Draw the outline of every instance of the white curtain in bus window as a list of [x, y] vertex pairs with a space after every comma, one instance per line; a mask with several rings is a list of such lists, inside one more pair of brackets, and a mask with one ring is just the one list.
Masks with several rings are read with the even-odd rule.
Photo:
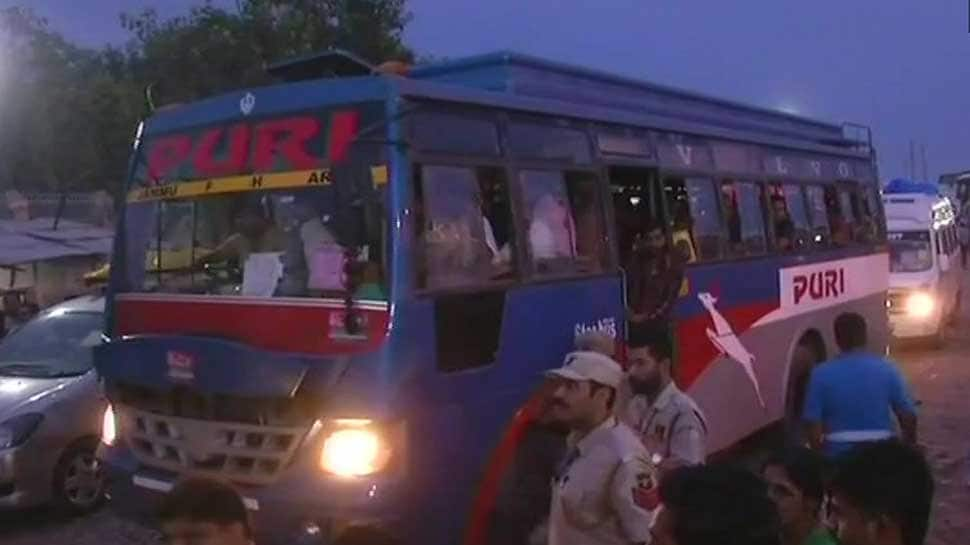
[[474, 170], [470, 168], [443, 166], [425, 166], [422, 170], [422, 192], [424, 199], [425, 224], [422, 234], [428, 288], [469, 286], [487, 280], [491, 254], [486, 240], [479, 187]]
[[721, 255], [721, 250], [725, 239], [720, 214], [719, 200], [712, 181], [705, 178], [689, 178], [685, 182], [689, 206], [691, 229], [697, 248], [698, 257], [702, 260], [718, 259]]
[[546, 262], [565, 259], [572, 260], [577, 256], [576, 245], [576, 228], [564, 175], [561, 171], [545, 170], [533, 170], [520, 172], [520, 182], [529, 226], [528, 231], [530, 252], [541, 272], [552, 272]]
[[827, 245], [830, 238], [830, 234], [829, 217], [825, 200], [825, 192], [823, 187], [815, 185], [808, 185], [806, 188], [806, 194], [808, 202], [813, 235], [811, 240], [817, 245]]

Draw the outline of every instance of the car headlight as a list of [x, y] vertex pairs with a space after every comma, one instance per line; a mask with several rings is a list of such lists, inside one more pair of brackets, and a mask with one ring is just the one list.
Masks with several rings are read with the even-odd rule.
[[117, 438], [117, 423], [114, 411], [112, 405], [107, 405], [103, 416], [101, 442], [107, 446], [113, 446]]
[[361, 477], [381, 472], [387, 468], [392, 458], [396, 441], [393, 433], [376, 425], [372, 421], [364, 419], [339, 419], [330, 422], [324, 438], [320, 458], [320, 466], [324, 471], [342, 477]]
[[932, 295], [924, 292], [917, 292], [910, 295], [906, 301], [906, 309], [909, 314], [915, 317], [923, 318], [928, 317], [934, 312], [936, 304]]
[[19, 446], [25, 442], [36, 430], [44, 419], [43, 415], [39, 413], [26, 413], [9, 419], [0, 424], [0, 450], [12, 448]]

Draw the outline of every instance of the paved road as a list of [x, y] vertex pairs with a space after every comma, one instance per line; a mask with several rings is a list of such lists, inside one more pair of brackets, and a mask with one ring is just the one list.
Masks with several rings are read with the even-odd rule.
[[[953, 334], [947, 348], [937, 351], [917, 346], [894, 348], [893, 355], [902, 365], [913, 386], [916, 396], [920, 403], [922, 440], [927, 447], [928, 456], [934, 467], [937, 483], [936, 503], [933, 524], [927, 545], [954, 545], [968, 542], [967, 537], [970, 533], [970, 420], [970, 318], [964, 318], [952, 328]], [[155, 545], [157, 541], [152, 533], [103, 512], [87, 519], [69, 520], [59, 519], [41, 511], [0, 515], [0, 542], [6, 545]], [[962, 308], [970, 309], [970, 303]]]

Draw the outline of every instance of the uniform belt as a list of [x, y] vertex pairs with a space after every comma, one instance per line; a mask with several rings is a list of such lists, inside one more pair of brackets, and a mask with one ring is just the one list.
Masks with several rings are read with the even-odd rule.
[[895, 434], [886, 430], [856, 430], [854, 431], [843, 431], [831, 433], [826, 436], [827, 440], [833, 442], [858, 442], [879, 441], [893, 438]]

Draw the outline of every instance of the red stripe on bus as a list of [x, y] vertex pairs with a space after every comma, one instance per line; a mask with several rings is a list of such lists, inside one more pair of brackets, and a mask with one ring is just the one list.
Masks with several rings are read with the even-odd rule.
[[332, 164], [338, 163], [347, 159], [350, 146], [359, 129], [359, 112], [355, 111], [340, 111], [334, 113], [331, 120], [329, 139], [329, 151], [328, 155]]
[[[700, 313], [690, 318], [678, 320], [676, 333], [678, 346], [676, 377], [679, 387], [688, 388], [719, 357], [720, 351], [708, 338], [707, 329], [714, 329], [713, 319], [706, 313]], [[721, 315], [729, 322], [735, 335], [740, 338], [759, 319], [778, 308], [778, 303], [768, 302], [734, 307], [720, 310]]]
[[118, 333], [122, 335], [196, 335], [226, 338], [266, 350], [324, 355], [357, 353], [374, 349], [384, 340], [390, 315], [386, 310], [359, 310], [366, 320], [364, 338], [351, 338], [340, 331], [344, 310], [319, 306], [289, 305], [283, 303], [276, 305], [230, 302], [139, 300], [118, 300], [115, 307]]
[[544, 394], [540, 388], [515, 415], [505, 431], [487, 466], [478, 493], [472, 506], [469, 522], [463, 541], [464, 545], [485, 545], [490, 525], [503, 478], [514, 463], [517, 452], [529, 427], [536, 421]]

